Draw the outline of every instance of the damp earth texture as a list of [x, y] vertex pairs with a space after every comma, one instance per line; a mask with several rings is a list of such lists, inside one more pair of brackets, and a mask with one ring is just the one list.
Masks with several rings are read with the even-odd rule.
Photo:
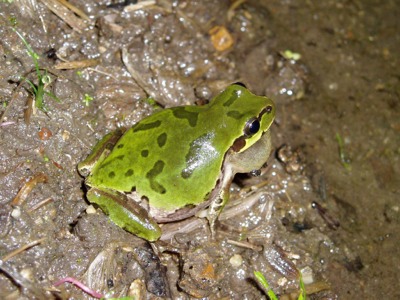
[[254, 275], [261, 273], [279, 299], [298, 299], [300, 275], [304, 281], [307, 299], [400, 299], [400, 235], [400, 75], [400, 6], [398, 1], [290, 0], [239, 1], [189, 0], [138, 1], [130, 5], [121, 0], [69, 1], [67, 7], [57, 1], [0, 1], [0, 299], [87, 299], [95, 297], [150, 299], [267, 299], [267, 292]]

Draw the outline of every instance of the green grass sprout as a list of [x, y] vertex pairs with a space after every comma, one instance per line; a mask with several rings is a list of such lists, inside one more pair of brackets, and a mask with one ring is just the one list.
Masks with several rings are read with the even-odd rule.
[[294, 52], [290, 50], [286, 50], [279, 53], [285, 58], [285, 59], [297, 61], [301, 59], [301, 54]]
[[[258, 282], [262, 287], [267, 294], [270, 300], [278, 300], [278, 298], [272, 290], [266, 279], [262, 273], [258, 271], [254, 271], [254, 274]], [[306, 300], [306, 293], [304, 284], [301, 273], [299, 271], [299, 279], [300, 293], [298, 297], [298, 300]]]
[[144, 98], [144, 103], [146, 103], [151, 106], [154, 110], [155, 112], [163, 109], [163, 107], [156, 102], [154, 98], [150, 97], [149, 97], [145, 99]]
[[272, 300], [278, 300], [277, 296], [275, 294], [270, 287], [266, 279], [262, 273], [258, 271], [254, 271], [254, 274], [257, 280], [267, 294], [268, 297]]
[[345, 168], [346, 170], [350, 171], [351, 169], [350, 160], [348, 157], [348, 156], [345, 151], [344, 142], [342, 138], [339, 133], [336, 133], [336, 138], [338, 145], [339, 151], [339, 155], [341, 163]]
[[81, 101], [85, 103], [85, 106], [89, 106], [90, 102], [91, 102], [95, 99], [93, 97], [86, 93], [84, 95], [84, 99]]
[[30, 45], [26, 40], [23, 35], [14, 28], [11, 29], [17, 34], [24, 44], [27, 50], [28, 54], [32, 59], [34, 64], [37, 78], [37, 85], [30, 80], [25, 77], [20, 77], [31, 86], [31, 92], [35, 98], [35, 106], [39, 109], [46, 112], [47, 110], [44, 104], [44, 95], [46, 95], [58, 102], [61, 102], [55, 95], [47, 91], [46, 92], [46, 87], [52, 82], [51, 77], [47, 74], [47, 70], [42, 71], [42, 70], [39, 66], [39, 55], [34, 51]]
[[298, 299], [299, 300], [306, 300], [306, 292], [304, 282], [302, 278], [302, 275], [300, 271], [299, 274], [299, 279], [300, 293]]
[[9, 16], [8, 20], [11, 26], [15, 27], [15, 25], [16, 27], [18, 23], [17, 22], [17, 17], [16, 19], [15, 15], [10, 15], [12, 16]]

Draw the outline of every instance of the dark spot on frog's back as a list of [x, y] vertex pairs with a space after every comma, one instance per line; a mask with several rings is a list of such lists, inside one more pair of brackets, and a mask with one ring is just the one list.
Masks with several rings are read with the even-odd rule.
[[158, 160], [154, 165], [152, 169], [147, 172], [146, 177], [149, 180], [150, 186], [154, 191], [160, 194], [165, 194], [166, 190], [164, 186], [159, 183], [156, 178], [159, 174], [161, 174], [165, 165], [165, 162], [161, 160]]
[[129, 177], [133, 175], [134, 173], [135, 172], [131, 169], [128, 169], [125, 173], [125, 177]]
[[159, 127], [161, 125], [161, 121], [159, 120], [149, 123], [139, 123], [133, 128], [133, 132], [144, 131]]
[[228, 100], [223, 103], [223, 106], [228, 107], [232, 105], [238, 98], [239, 96], [237, 92], [238, 91], [234, 91]]
[[177, 107], [173, 109], [173, 115], [177, 118], [182, 119], [186, 119], [191, 127], [195, 127], [197, 125], [198, 117], [198, 112], [193, 112], [187, 111], [185, 107]]
[[234, 110], [231, 111], [227, 112], [227, 116], [231, 117], [237, 120], [242, 119], [240, 118], [244, 115], [238, 111]]
[[112, 171], [108, 174], [109, 178], [114, 178], [115, 176], [115, 172]]
[[157, 137], [157, 142], [160, 148], [161, 148], [166, 144], [167, 138], [167, 134], [165, 133], [163, 133]]
[[124, 144], [121, 144], [117, 145], [117, 148], [120, 149], [124, 147]]
[[141, 156], [144, 157], [148, 157], [149, 151], [147, 150], [142, 150], [141, 152]]

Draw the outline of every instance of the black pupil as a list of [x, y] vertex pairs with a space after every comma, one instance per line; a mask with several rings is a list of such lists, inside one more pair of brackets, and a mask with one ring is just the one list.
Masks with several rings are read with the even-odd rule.
[[255, 120], [249, 125], [248, 130], [250, 134], [254, 134], [258, 132], [260, 128], [260, 124], [259, 120]]

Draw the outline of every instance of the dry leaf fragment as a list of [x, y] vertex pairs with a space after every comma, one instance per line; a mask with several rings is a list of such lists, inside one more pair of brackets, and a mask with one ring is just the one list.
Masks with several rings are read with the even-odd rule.
[[211, 41], [213, 45], [216, 50], [221, 52], [231, 48], [234, 42], [232, 35], [229, 32], [224, 26], [215, 26], [209, 30]]

